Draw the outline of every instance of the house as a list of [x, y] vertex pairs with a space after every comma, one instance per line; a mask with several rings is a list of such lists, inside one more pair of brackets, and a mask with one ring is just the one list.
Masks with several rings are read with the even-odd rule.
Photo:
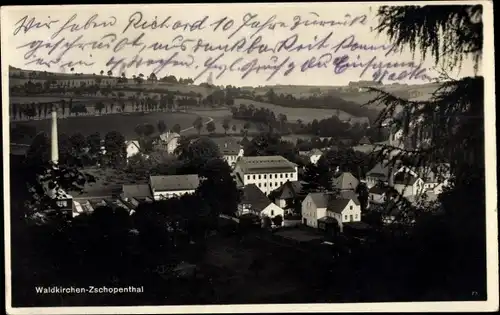
[[369, 137], [364, 136], [360, 139], [359, 144], [360, 145], [370, 145], [371, 143], [369, 139], [367, 138]]
[[361, 219], [361, 208], [360, 203], [356, 196], [351, 192], [341, 193], [340, 196], [335, 196], [331, 193], [316, 192], [314, 193], [309, 193], [302, 203], [302, 216], [303, 224], [315, 228], [319, 228], [323, 225], [332, 223], [334, 218], [342, 231], [343, 223], [352, 222], [359, 222]]
[[310, 163], [315, 164], [317, 164], [323, 153], [322, 151], [316, 148], [313, 149], [309, 151], [299, 151], [299, 155], [306, 157]]
[[156, 146], [163, 150], [167, 151], [167, 153], [172, 154], [173, 154], [178, 145], [179, 140], [181, 136], [177, 133], [173, 132], [165, 132], [167, 133], [160, 134], [159, 139]]
[[383, 161], [376, 164], [366, 175], [366, 182], [368, 189], [378, 184], [392, 185], [394, 173], [400, 168], [400, 161], [393, 164], [387, 161]]
[[253, 157], [243, 156], [237, 161], [233, 172], [238, 176], [240, 181], [245, 185], [254, 184], [263, 192], [267, 194], [284, 184], [287, 180], [294, 181], [298, 181], [298, 170], [297, 165], [289, 161], [285, 158], [281, 156], [257, 156]]
[[302, 202], [301, 212], [302, 216], [302, 223], [307, 226], [318, 228], [318, 219], [326, 216], [326, 211], [328, 203], [328, 194], [321, 192], [315, 192], [313, 193], [309, 193], [306, 197]]
[[419, 177], [411, 173], [407, 172], [398, 172], [394, 177], [394, 188], [397, 192], [403, 196], [414, 196], [422, 194], [424, 191], [424, 181]]
[[253, 214], [262, 217], [266, 216], [270, 218], [273, 218], [279, 215], [284, 216], [284, 210], [275, 204], [254, 184], [248, 184], [243, 189], [243, 195], [237, 211], [238, 216], [249, 214]]
[[244, 155], [244, 149], [235, 139], [231, 137], [225, 137], [221, 138], [210, 138], [218, 147], [223, 159], [227, 162], [229, 166], [234, 167], [238, 159]]
[[136, 155], [140, 153], [140, 146], [138, 141], [135, 140], [125, 141], [126, 149], [126, 154], [127, 160], [131, 157]]
[[341, 191], [347, 190], [351, 190], [354, 191], [357, 187], [359, 184], [359, 180], [355, 177], [349, 172], [343, 172], [339, 175], [338, 175], [332, 179], [332, 188], [337, 189]]
[[159, 200], [173, 197], [177, 196], [181, 196], [185, 194], [191, 194], [195, 192], [199, 185], [200, 181], [198, 175], [194, 174], [190, 174], [188, 175], [178, 175], [156, 176], [150, 176], [150, 186], [154, 200]]
[[372, 204], [382, 204], [388, 200], [389, 199], [397, 195], [397, 191], [395, 191], [395, 189], [388, 186], [382, 185], [377, 185], [372, 187], [368, 190], [369, 196], [369, 203]]
[[274, 198], [274, 202], [284, 210], [291, 201], [298, 200], [302, 201], [305, 197], [305, 196], [302, 190], [305, 182], [299, 181], [293, 181], [287, 180], [284, 184], [273, 191]]
[[431, 195], [438, 195], [442, 193], [444, 188], [449, 185], [450, 173], [450, 164], [443, 163], [430, 167], [416, 169], [419, 176], [424, 182], [424, 190]]

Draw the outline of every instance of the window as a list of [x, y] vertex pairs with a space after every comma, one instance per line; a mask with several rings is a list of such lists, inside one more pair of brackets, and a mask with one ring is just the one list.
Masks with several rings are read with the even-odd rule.
[[355, 219], [358, 219], [358, 214], [356, 214], [355, 217]]
[[280, 177], [281, 178], [283, 178], [283, 174], [281, 172]]
[[256, 178], [256, 176], [254, 174], [253, 177], [254, 181]]
[[348, 216], [346, 214], [344, 217], [345, 222], [346, 221], [348, 220]]
[[263, 177], [265, 180], [267, 177], [267, 175], [264, 174]]
[[275, 174], [275, 178], [278, 178], [278, 174]]
[[374, 200], [374, 195], [371, 195], [371, 200]]
[[353, 215], [350, 215], [350, 221], [353, 221]]
[[274, 216], [274, 210], [271, 210], [271, 216]]
[[261, 187], [261, 183], [258, 183], [258, 187], [260, 188]]
[[258, 175], [258, 179], [261, 179], [261, 175]]
[[268, 183], [264, 183], [264, 187], [268, 186], [266, 184]]
[[350, 206], [350, 210], [354, 209], [353, 208], [353, 206]]
[[285, 178], [288, 178], [288, 173], [285, 173]]

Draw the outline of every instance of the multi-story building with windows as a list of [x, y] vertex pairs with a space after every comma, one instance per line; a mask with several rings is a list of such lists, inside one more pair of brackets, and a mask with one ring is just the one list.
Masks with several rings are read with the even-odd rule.
[[298, 181], [298, 170], [297, 165], [280, 156], [264, 156], [250, 157], [242, 156], [237, 162], [235, 166], [234, 172], [241, 182], [243, 182], [243, 185], [254, 184], [263, 192], [267, 194], [281, 186], [287, 181]]

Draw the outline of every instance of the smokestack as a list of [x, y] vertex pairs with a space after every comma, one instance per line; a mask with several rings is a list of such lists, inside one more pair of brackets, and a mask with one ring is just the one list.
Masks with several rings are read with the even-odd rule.
[[55, 164], [59, 163], [58, 162], [58, 140], [57, 119], [57, 108], [55, 105], [52, 109], [52, 117], [51, 138], [51, 161]]

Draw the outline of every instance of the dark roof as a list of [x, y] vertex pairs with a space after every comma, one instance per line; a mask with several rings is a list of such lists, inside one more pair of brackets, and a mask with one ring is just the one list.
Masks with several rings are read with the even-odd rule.
[[401, 173], [397, 173], [394, 177], [394, 184], [407, 185], [413, 185], [418, 179], [418, 177], [412, 175], [406, 172], [399, 172]]
[[377, 177], [384, 181], [389, 179], [389, 169], [393, 169], [394, 172], [400, 165], [399, 161], [397, 162], [393, 165], [387, 161], [377, 163], [367, 174], [367, 177]]
[[337, 219], [336, 219], [332, 217], [327, 216], [323, 217], [319, 219], [318, 218], [318, 222], [320, 222], [328, 224], [338, 224], [338, 223]]
[[229, 137], [212, 137], [214, 138], [209, 138], [219, 147], [219, 151], [224, 155], [238, 155], [241, 148], [241, 146], [237, 141], [235, 138]]
[[359, 183], [359, 180], [354, 177], [351, 173], [347, 172], [343, 172], [338, 176], [333, 178], [332, 183], [333, 188], [343, 190], [351, 189], [355, 190]]
[[350, 199], [330, 199], [328, 203], [327, 210], [330, 211], [337, 213], [342, 213], [342, 212], [350, 201]]
[[315, 193], [311, 193], [308, 195], [312, 198], [311, 199], [318, 209], [319, 208], [327, 208], [328, 202], [328, 198], [327, 193], [319, 192], [313, 192]]
[[284, 184], [274, 191], [277, 193], [276, 198], [285, 199], [293, 198], [297, 198], [300, 193], [301, 193], [303, 186], [303, 182], [299, 181], [291, 181], [287, 180]]
[[123, 185], [122, 188], [122, 194], [123, 192], [125, 198], [133, 198], [137, 197], [141, 198], [150, 197], [152, 196], [151, 191], [149, 184], [129, 184], [127, 185]]
[[353, 200], [353, 201], [356, 205], [360, 205], [360, 203], [357, 194], [353, 191], [344, 191], [340, 192], [340, 198], [344, 199], [348, 199]]
[[248, 184], [243, 189], [243, 195], [242, 199], [240, 203], [243, 204], [249, 204], [253, 211], [260, 212], [264, 210], [271, 202], [267, 196], [254, 184]]
[[194, 174], [190, 174], [188, 175], [179, 175], [157, 176], [150, 176], [150, 183], [152, 191], [170, 191], [191, 190], [195, 190], [199, 185], [200, 181], [198, 175]]
[[246, 157], [244, 156], [237, 162], [239, 166], [244, 174], [272, 173], [276, 173], [295, 172], [296, 165], [288, 160], [281, 156], [258, 156]]
[[369, 193], [382, 195], [383, 194], [387, 193], [389, 189], [389, 187], [384, 187], [377, 185], [369, 189]]

